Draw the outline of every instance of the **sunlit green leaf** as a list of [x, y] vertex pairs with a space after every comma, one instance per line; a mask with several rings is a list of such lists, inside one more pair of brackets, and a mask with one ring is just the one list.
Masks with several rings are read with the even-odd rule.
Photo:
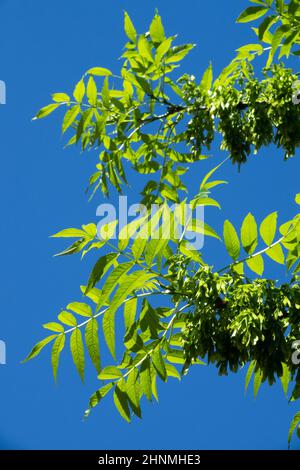
[[237, 21], [239, 23], [244, 23], [252, 21], [257, 19], [264, 15], [268, 10], [268, 8], [261, 6], [252, 6], [254, 7], [249, 7], [245, 10], [242, 13], [238, 18]]
[[124, 15], [124, 29], [127, 36], [130, 40], [131, 42], [135, 43], [137, 34], [134, 26], [127, 12], [125, 12]]
[[51, 360], [54, 379], [56, 382], [60, 355], [64, 347], [65, 343], [65, 334], [60, 334], [56, 339], [53, 345], [52, 349]]
[[234, 227], [229, 220], [226, 220], [224, 224], [224, 231], [223, 233], [225, 245], [227, 250], [229, 254], [233, 259], [233, 260], [237, 260], [239, 258], [240, 252], [240, 244], [238, 236]]
[[72, 355], [73, 361], [80, 376], [82, 381], [84, 381], [84, 363], [85, 365], [84, 356], [84, 348], [81, 331], [77, 328], [71, 333], [70, 342], [71, 353]]
[[241, 238], [242, 244], [245, 250], [248, 254], [252, 254], [254, 251], [256, 247], [258, 242], [257, 241], [258, 234], [257, 225], [255, 219], [251, 213], [249, 213], [244, 220], [241, 229]]
[[52, 335], [47, 337], [35, 345], [31, 351], [26, 358], [25, 358], [23, 362], [27, 362], [28, 360], [32, 359], [37, 356], [46, 345], [52, 341], [58, 336], [56, 335]]
[[276, 234], [277, 226], [277, 212], [272, 212], [274, 213], [269, 214], [263, 221], [260, 226], [260, 234], [264, 242], [269, 246], [273, 243]]

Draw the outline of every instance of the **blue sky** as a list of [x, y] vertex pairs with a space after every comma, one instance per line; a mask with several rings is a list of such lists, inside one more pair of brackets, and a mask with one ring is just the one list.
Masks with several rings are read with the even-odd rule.
[[[0, 78], [7, 84], [7, 105], [0, 107], [1, 137], [1, 215], [2, 251], [0, 337], [7, 345], [7, 366], [0, 366], [0, 448], [7, 449], [197, 449], [286, 449], [288, 423], [299, 407], [287, 404], [280, 387], [264, 386], [255, 401], [251, 393], [244, 395], [244, 372], [221, 379], [213, 367], [195, 367], [180, 384], [175, 381], [160, 385], [160, 404], [144, 404], [144, 421], [135, 420], [129, 425], [119, 418], [109, 397], [84, 423], [81, 418], [89, 397], [99, 384], [90, 367], [85, 386], [81, 384], [67, 353], [62, 361], [58, 384], [54, 384], [50, 367], [49, 350], [43, 352], [39, 359], [26, 364], [19, 364], [34, 343], [43, 337], [42, 323], [53, 320], [58, 312], [70, 301], [80, 300], [78, 286], [85, 282], [94, 260], [91, 256], [84, 264], [76, 257], [54, 259], [53, 254], [63, 247], [48, 236], [62, 228], [95, 221], [96, 206], [101, 202], [101, 196], [89, 203], [83, 191], [95, 163], [95, 153], [80, 154], [77, 148], [63, 149], [63, 141], [60, 136], [60, 117], [55, 115], [45, 121], [30, 122], [37, 109], [49, 102], [50, 93], [61, 91], [70, 91], [83, 72], [93, 66], [104, 66], [116, 70], [125, 38], [122, 29], [124, 8], [128, 11], [140, 32], [146, 30], [157, 6], [169, 34], [178, 33], [180, 42], [192, 42], [199, 45], [184, 62], [184, 70], [199, 78], [211, 59], [217, 72], [231, 60], [235, 48], [255, 40], [249, 27], [235, 24], [234, 19], [249, 2], [232, 0], [209, 2], [169, 0], [148, 0], [142, 3], [136, 0], [107, 2], [103, 0], [73, 1], [0, 0]], [[240, 173], [228, 163], [223, 171], [231, 185], [216, 192], [223, 206], [224, 216], [238, 225], [250, 209], [260, 221], [273, 210], [278, 210], [283, 221], [295, 213], [294, 196], [298, 191], [299, 165], [297, 158], [284, 163], [282, 153], [272, 147], [262, 151], [259, 157], [253, 157]], [[228, 260], [223, 247], [209, 241], [205, 246], [208, 258], [211, 251], [217, 265], [223, 266]], [[195, 188], [213, 162], [206, 162], [191, 176], [190, 187]], [[212, 225], [221, 229], [221, 217], [213, 210], [208, 216]], [[283, 280], [282, 272], [270, 264], [268, 274]], [[213, 151], [217, 161], [226, 156], [215, 147]]]

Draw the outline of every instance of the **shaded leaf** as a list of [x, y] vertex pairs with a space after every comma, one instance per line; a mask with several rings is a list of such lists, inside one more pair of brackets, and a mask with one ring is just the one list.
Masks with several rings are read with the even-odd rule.
[[261, 6], [252, 6], [254, 7], [249, 7], [241, 13], [237, 20], [238, 23], [244, 23], [252, 21], [257, 19], [264, 15], [268, 10], [268, 8]]
[[115, 386], [114, 397], [114, 402], [117, 409], [121, 416], [128, 422], [130, 422], [130, 412], [127, 395], [125, 391], [123, 389], [122, 390], [120, 385]]
[[85, 294], [86, 294], [97, 284], [113, 263], [119, 254], [115, 253], [110, 253], [100, 257], [94, 266], [88, 281], [86, 290]]
[[295, 430], [297, 429], [295, 428], [299, 425], [300, 421], [300, 412], [297, 412], [292, 421], [289, 429], [288, 438], [288, 444], [290, 448], [290, 446], [291, 440]]
[[246, 392], [249, 386], [249, 384], [253, 375], [256, 363], [255, 361], [251, 361], [248, 368], [245, 380], [245, 392]]
[[261, 386], [263, 375], [260, 369], [258, 369], [254, 374], [254, 395], [255, 399]]

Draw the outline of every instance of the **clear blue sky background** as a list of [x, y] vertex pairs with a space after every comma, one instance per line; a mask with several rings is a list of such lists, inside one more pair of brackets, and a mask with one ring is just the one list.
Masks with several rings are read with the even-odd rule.
[[[185, 70], [199, 78], [211, 59], [217, 72], [227, 64], [238, 46], [254, 41], [250, 27], [235, 24], [234, 19], [249, 2], [236, 0], [207, 2], [188, 0], [107, 1], [101, 0], [73, 1], [0, 0], [0, 78], [7, 83], [7, 106], [0, 106], [1, 198], [1, 289], [0, 338], [7, 342], [7, 366], [0, 366], [0, 447], [4, 449], [112, 449], [116, 448], [225, 449], [286, 449], [288, 424], [298, 407], [287, 403], [279, 385], [271, 389], [264, 385], [256, 401], [250, 393], [244, 397], [244, 373], [220, 379], [213, 367], [194, 368], [180, 384], [176, 381], [159, 386], [160, 404], [144, 404], [144, 421], [135, 420], [129, 425], [119, 418], [109, 397], [85, 422], [81, 419], [89, 396], [99, 384], [89, 367], [86, 386], [81, 385], [67, 353], [63, 357], [58, 384], [53, 383], [48, 349], [38, 359], [22, 366], [20, 362], [34, 343], [45, 335], [40, 324], [53, 320], [58, 312], [69, 302], [80, 298], [78, 286], [85, 282], [94, 259], [90, 257], [84, 264], [76, 257], [55, 259], [51, 256], [62, 247], [59, 242], [49, 239], [49, 235], [59, 229], [96, 220], [95, 213], [100, 197], [89, 204], [83, 191], [95, 163], [96, 154], [80, 155], [77, 148], [63, 150], [63, 141], [60, 137], [60, 117], [56, 115], [44, 121], [31, 122], [31, 118], [40, 107], [48, 103], [50, 94], [57, 91], [69, 91], [85, 70], [93, 66], [104, 66], [116, 71], [124, 39], [122, 28], [124, 9], [128, 10], [140, 32], [146, 30], [157, 6], [163, 18], [168, 34], [178, 33], [180, 42], [191, 42], [199, 44], [185, 62]], [[279, 209], [282, 221], [295, 213], [294, 196], [298, 191], [299, 159], [283, 162], [283, 155], [273, 147], [252, 158], [239, 174], [229, 163], [224, 171], [231, 184], [217, 193], [223, 205], [224, 215], [238, 225], [250, 209], [259, 220], [274, 210]], [[205, 245], [208, 258], [220, 266], [228, 261], [223, 247], [214, 241]], [[215, 159], [192, 173], [190, 187], [196, 187], [202, 175], [225, 155], [215, 148]], [[221, 228], [220, 215], [213, 210], [206, 215], [217, 229]], [[268, 273], [284, 280], [282, 272], [270, 264]]]

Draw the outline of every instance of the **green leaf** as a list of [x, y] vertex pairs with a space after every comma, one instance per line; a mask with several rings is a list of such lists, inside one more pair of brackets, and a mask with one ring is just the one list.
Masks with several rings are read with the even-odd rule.
[[237, 21], [239, 23], [244, 23], [252, 21], [257, 19], [263, 16], [268, 10], [268, 8], [261, 6], [257, 6], [253, 7], [249, 7], [245, 10], [242, 13], [238, 18]]
[[116, 360], [115, 346], [115, 314], [111, 315], [110, 309], [104, 313], [103, 317], [102, 326], [105, 339], [107, 345], [111, 353], [113, 358]]
[[125, 327], [126, 331], [129, 331], [133, 325], [135, 321], [135, 317], [137, 308], [137, 298], [133, 298], [124, 304], [124, 317]]
[[62, 256], [70, 255], [75, 254], [81, 251], [89, 242], [89, 240], [80, 239], [80, 240], [75, 241], [73, 244], [61, 252], [54, 255], [55, 257]]
[[247, 44], [237, 49], [237, 50], [239, 53], [237, 57], [240, 59], [243, 58], [247, 58], [249, 57], [249, 53], [256, 53], [260, 55], [262, 52], [263, 54], [263, 48], [261, 44]]
[[150, 372], [151, 370], [151, 388], [152, 394], [158, 403], [159, 400], [158, 398], [157, 385], [157, 377], [155, 368], [151, 365]]
[[174, 218], [172, 213], [169, 217], [164, 218], [161, 226], [157, 229], [153, 235], [154, 236], [147, 245], [145, 251], [145, 260], [148, 266], [151, 266], [155, 258], [162, 255], [172, 236], [172, 232], [174, 225]]
[[98, 373], [100, 373], [101, 370], [100, 351], [98, 332], [98, 323], [96, 319], [92, 318], [87, 324], [85, 330], [85, 340], [90, 358]]
[[70, 102], [70, 98], [67, 94], [63, 93], [54, 93], [52, 96], [53, 101], [54, 101], [58, 103], [68, 103]]
[[178, 371], [175, 367], [171, 364], [166, 363], [165, 365], [168, 377], [172, 377], [177, 378], [180, 382], [181, 378], [180, 373]]
[[87, 236], [86, 232], [80, 229], [72, 228], [68, 228], [70, 229], [65, 229], [51, 236], [53, 238], [82, 238]]
[[168, 52], [171, 46], [173, 39], [174, 38], [167, 38], [169, 39], [165, 39], [158, 47], [156, 51], [156, 62], [159, 63], [167, 52]]
[[225, 245], [228, 252], [231, 257], [235, 261], [239, 258], [240, 254], [240, 244], [238, 236], [234, 227], [229, 220], [226, 220], [224, 224], [224, 229], [223, 233]]
[[150, 35], [152, 40], [155, 44], [159, 44], [163, 42], [165, 40], [165, 36], [164, 27], [163, 27], [161, 18], [157, 13], [154, 17], [150, 26]]
[[50, 114], [60, 106], [60, 104], [51, 104], [49, 105], [48, 105], [39, 110], [35, 117], [32, 119], [34, 120], [43, 118], [49, 115]]
[[171, 47], [166, 56], [165, 62], [168, 63], [178, 62], [182, 60], [195, 46], [194, 44], [186, 44], [186, 45]]
[[127, 395], [125, 391], [122, 389], [120, 385], [115, 386], [114, 397], [114, 402], [117, 409], [120, 414], [127, 422], [131, 422], [130, 416], [130, 412]]
[[289, 400], [290, 402], [294, 402], [294, 401], [299, 399], [300, 397], [300, 382], [298, 381], [296, 381], [295, 385], [292, 392], [291, 396]]
[[76, 85], [74, 91], [73, 90], [73, 95], [78, 104], [82, 104], [81, 103], [85, 94], [85, 86], [84, 81], [82, 78]]
[[118, 220], [114, 220], [116, 221], [113, 221], [103, 225], [101, 225], [99, 236], [100, 236], [102, 240], [106, 240], [106, 241], [113, 237], [114, 233], [115, 233], [115, 229], [118, 223]]
[[155, 369], [160, 378], [164, 381], [168, 380], [167, 379], [167, 373], [164, 360], [161, 353], [160, 349], [156, 348], [152, 354], [152, 362]]
[[145, 223], [141, 228], [139, 232], [133, 242], [131, 250], [133, 255], [136, 260], [140, 259], [143, 253], [149, 238], [149, 223]]
[[276, 234], [277, 226], [277, 212], [272, 212], [274, 213], [269, 214], [263, 221], [260, 226], [260, 234], [265, 244], [269, 246], [273, 243]]
[[[202, 181], [200, 186], [200, 190], [205, 190], [207, 187], [207, 183], [211, 176], [224, 164], [227, 159], [225, 160], [224, 160], [219, 164], [207, 173], [204, 177]], [[214, 183], [220, 184], [225, 183], [224, 181], [217, 181]]]
[[185, 240], [184, 240], [180, 243], [179, 248], [180, 252], [185, 255], [185, 256], [190, 258], [199, 264], [203, 265], [204, 263], [199, 252], [193, 248], [194, 247]]
[[260, 369], [259, 369], [255, 372], [254, 377], [254, 396], [256, 399], [256, 397], [261, 386], [263, 375]]
[[257, 225], [255, 219], [251, 213], [249, 213], [244, 220], [242, 224], [241, 231], [241, 238], [242, 244], [245, 250], [248, 254], [252, 254], [254, 251], [257, 245], [257, 240], [258, 234]]
[[251, 361], [248, 368], [245, 380], [245, 391], [246, 393], [249, 386], [249, 384], [253, 375], [256, 363], [256, 361]]
[[45, 346], [56, 338], [57, 338], [57, 335], [52, 335], [47, 337], [35, 345], [31, 351], [26, 358], [22, 361], [23, 363], [28, 361], [28, 360], [32, 359], [38, 355]]
[[299, 425], [300, 421], [300, 412], [297, 412], [292, 421], [289, 429], [288, 438], [288, 445], [290, 449], [290, 445], [292, 437], [297, 426]]
[[74, 363], [81, 378], [82, 382], [84, 382], [84, 363], [85, 365], [84, 356], [84, 348], [81, 331], [77, 328], [72, 332], [70, 339], [70, 347], [73, 360]]
[[208, 224], [204, 223], [203, 222], [196, 219], [192, 219], [187, 225], [187, 230], [193, 232], [199, 233], [204, 235], [207, 236], [213, 237], [218, 239], [221, 240], [217, 233]]
[[149, 43], [145, 37], [146, 36], [141, 35], [138, 41], [138, 50], [141, 56], [151, 62], [153, 61], [153, 58], [151, 52], [151, 48]]
[[211, 206], [218, 207], [220, 210], [221, 208], [221, 207], [219, 203], [215, 200], [211, 198], [207, 197], [195, 197], [191, 202], [192, 207], [194, 208], [198, 206]]
[[55, 382], [57, 379], [57, 374], [59, 362], [60, 355], [64, 347], [65, 343], [65, 334], [60, 334], [56, 339], [53, 345], [52, 350], [51, 359], [53, 374]]
[[78, 314], [79, 315], [86, 317], [91, 317], [92, 315], [92, 311], [91, 307], [87, 304], [82, 302], [73, 302], [69, 304], [68, 304], [66, 308]]
[[212, 64], [211, 62], [209, 66], [205, 71], [201, 81], [200, 86], [203, 90], [208, 91], [210, 90], [213, 82], [213, 73]]
[[87, 96], [89, 103], [93, 106], [95, 106], [97, 102], [97, 87], [95, 82], [92, 76], [90, 76], [87, 86]]
[[66, 131], [74, 122], [79, 113], [80, 113], [81, 109], [79, 105], [75, 105], [69, 109], [68, 110], [65, 114], [63, 121], [62, 128], [62, 133], [64, 134]]
[[103, 368], [101, 372], [99, 373], [98, 378], [98, 379], [103, 380], [113, 380], [118, 379], [122, 377], [122, 373], [117, 367], [113, 366], [108, 366], [104, 368]]
[[228, 182], [223, 180], [216, 180], [205, 184], [205, 190], [208, 190], [213, 188], [219, 185], [224, 184], [228, 184]]
[[94, 67], [90, 69], [86, 72], [86, 73], [90, 75], [97, 76], [111, 76], [112, 74], [112, 73], [109, 69], [100, 67]]
[[77, 321], [75, 317], [69, 312], [65, 311], [63, 311], [58, 315], [58, 319], [63, 323], [69, 326], [77, 326]]
[[[98, 288], [94, 288], [90, 290], [86, 296], [93, 301], [96, 305], [98, 304], [101, 293], [101, 290], [97, 289]], [[83, 294], [85, 294], [86, 288], [87, 287], [83, 285], [79, 287], [81, 288], [80, 289]]]
[[118, 246], [121, 251], [122, 251], [127, 247], [130, 240], [136, 233], [137, 231], [140, 227], [146, 221], [148, 217], [148, 213], [147, 215], [134, 220], [128, 224], [120, 228], [119, 235], [119, 241]]
[[130, 40], [131, 42], [135, 43], [136, 41], [137, 34], [134, 26], [127, 12], [125, 12], [124, 15], [124, 30], [127, 36]]
[[284, 363], [282, 363], [283, 373], [281, 377], [280, 378], [284, 393], [286, 396], [287, 398], [288, 393], [288, 389], [291, 378], [291, 374], [288, 365]]
[[124, 279], [114, 297], [110, 307], [110, 312], [115, 312], [128, 296], [137, 290], [144, 289], [148, 281], [152, 280], [158, 276], [154, 273], [145, 272], [145, 271], [141, 269], [136, 271], [129, 275]]
[[272, 40], [272, 51], [273, 57], [278, 48], [285, 34], [289, 31], [290, 27], [287, 25], [283, 25], [276, 29], [276, 30], [274, 33]]
[[152, 395], [151, 378], [151, 374], [150, 361], [148, 356], [143, 362], [141, 365], [140, 370], [140, 382], [141, 390], [150, 402], [152, 399]]
[[56, 332], [60, 332], [58, 333], [64, 332], [64, 327], [60, 323], [52, 322], [48, 322], [50, 323], [43, 324], [43, 328]]
[[140, 385], [138, 381], [139, 374], [138, 370], [135, 368], [129, 373], [128, 378], [126, 384], [126, 391], [129, 403], [131, 408], [136, 415], [141, 418], [140, 399]]
[[99, 298], [97, 308], [98, 309], [107, 303], [111, 294], [117, 285], [121, 283], [123, 278], [124, 278], [130, 269], [134, 266], [135, 262], [126, 262], [128, 263], [123, 263], [114, 268], [107, 278], [102, 289], [102, 292]]
[[267, 256], [268, 256], [273, 260], [278, 263], [283, 265], [285, 261], [284, 253], [280, 244], [278, 244], [274, 246], [266, 251]]
[[166, 357], [166, 358], [170, 363], [179, 364], [183, 364], [186, 362], [182, 350], [174, 350], [176, 349], [169, 351]]
[[254, 272], [260, 276], [263, 274], [264, 270], [264, 261], [262, 256], [261, 255], [257, 255], [247, 260], [246, 261], [247, 266]]
[[118, 253], [111, 253], [101, 256], [94, 266], [88, 281], [87, 286], [86, 293], [87, 293], [100, 281], [103, 276], [111, 266], [116, 259], [118, 255]]
[[136, 76], [135, 79], [137, 88], [139, 88], [144, 91], [147, 95], [151, 96], [153, 95], [153, 91], [147, 80], [142, 77]]
[[99, 403], [114, 386], [113, 382], [109, 383], [97, 390], [90, 398], [89, 406], [92, 408], [98, 405]]
[[271, 15], [271, 16], [266, 17], [260, 25], [258, 29], [258, 32], [259, 38], [262, 42], [264, 39], [264, 35], [277, 20], [279, 18], [275, 15]]
[[105, 77], [101, 93], [102, 100], [105, 107], [108, 108], [109, 108], [110, 104], [110, 100], [109, 87], [108, 77]]
[[240, 275], [243, 275], [244, 273], [244, 264], [243, 262], [239, 262], [239, 263], [232, 265], [232, 270]]
[[137, 289], [140, 289], [144, 287], [147, 281], [157, 276], [153, 274], [145, 272], [142, 270], [138, 270], [128, 276], [122, 283], [116, 293], [113, 299], [110, 307], [108, 311], [104, 314], [103, 319], [103, 330], [106, 342], [109, 349], [114, 359], [115, 359], [115, 314], [121, 304], [125, 301], [127, 297]]

